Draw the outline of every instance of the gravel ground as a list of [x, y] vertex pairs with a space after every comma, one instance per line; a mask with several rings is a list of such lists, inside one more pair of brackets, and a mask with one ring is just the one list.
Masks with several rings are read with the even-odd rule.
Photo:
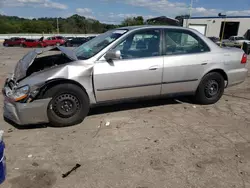
[[[221, 100], [216, 104], [208, 106], [200, 106], [173, 99], [155, 100], [116, 105], [108, 107], [100, 107], [93, 110], [83, 123], [72, 127], [62, 128], [55, 128], [40, 126], [21, 128], [14, 127], [1, 119], [1, 127], [5, 132], [6, 151], [8, 175], [6, 182], [0, 187], [5, 188], [111, 188], [236, 188], [246, 188], [250, 186], [250, 79], [249, 76], [243, 84], [227, 89]], [[0, 47], [0, 81], [2, 85], [7, 74], [13, 71], [15, 64], [29, 49]], [[80, 168], [73, 172], [66, 179], [61, 176], [77, 164], [81, 164]], [[2, 95], [0, 105], [3, 105]], [[107, 127], [106, 122], [111, 122]]]

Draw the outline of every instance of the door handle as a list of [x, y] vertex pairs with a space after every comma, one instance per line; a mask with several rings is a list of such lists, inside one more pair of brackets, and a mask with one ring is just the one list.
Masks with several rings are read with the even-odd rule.
[[206, 60], [202, 61], [201, 65], [207, 65], [209, 61], [210, 60]]
[[160, 68], [158, 65], [154, 65], [156, 66], [152, 66], [148, 69], [151, 70], [156, 70]]

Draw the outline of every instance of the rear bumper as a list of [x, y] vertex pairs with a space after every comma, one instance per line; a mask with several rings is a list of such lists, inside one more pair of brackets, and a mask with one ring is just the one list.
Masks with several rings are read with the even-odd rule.
[[238, 69], [232, 70], [227, 72], [228, 78], [228, 85], [227, 85], [228, 87], [239, 84], [243, 82], [244, 82], [247, 77], [248, 73], [248, 69], [246, 68], [241, 68], [243, 69]]
[[[48, 123], [49, 121], [47, 115], [47, 110], [49, 103], [51, 100], [51, 98], [46, 99], [34, 100], [33, 102], [27, 103], [15, 102], [12, 98], [8, 96], [8, 92], [10, 91], [10, 87], [6, 86], [9, 84], [5, 84], [5, 86], [2, 91], [2, 92], [4, 96], [4, 100], [3, 115], [6, 119], [10, 120], [18, 125], [25, 125], [41, 123]], [[6, 83], [8, 83], [8, 80], [6, 80]]]

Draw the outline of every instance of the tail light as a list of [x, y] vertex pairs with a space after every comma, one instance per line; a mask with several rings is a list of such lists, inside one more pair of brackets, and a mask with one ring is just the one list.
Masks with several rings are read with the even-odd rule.
[[246, 64], [247, 62], [247, 55], [245, 54], [243, 54], [241, 62], [241, 64]]

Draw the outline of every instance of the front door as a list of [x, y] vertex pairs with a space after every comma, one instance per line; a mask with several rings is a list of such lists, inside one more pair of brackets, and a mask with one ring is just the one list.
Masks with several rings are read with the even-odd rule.
[[130, 34], [119, 44], [113, 49], [121, 51], [121, 59], [108, 62], [103, 58], [96, 62], [94, 69], [94, 84], [97, 101], [98, 102], [142, 97], [160, 95], [161, 91], [161, 87], [163, 66], [163, 58], [161, 55], [161, 30], [157, 29], [146, 29], [142, 30], [136, 31]]
[[194, 92], [196, 89], [204, 72], [204, 68], [207, 64], [211, 62], [210, 50], [208, 46], [200, 39], [198, 35], [190, 31], [181, 29], [165, 29], [164, 36], [164, 64], [163, 77], [162, 94], [173, 94], [189, 92]]

